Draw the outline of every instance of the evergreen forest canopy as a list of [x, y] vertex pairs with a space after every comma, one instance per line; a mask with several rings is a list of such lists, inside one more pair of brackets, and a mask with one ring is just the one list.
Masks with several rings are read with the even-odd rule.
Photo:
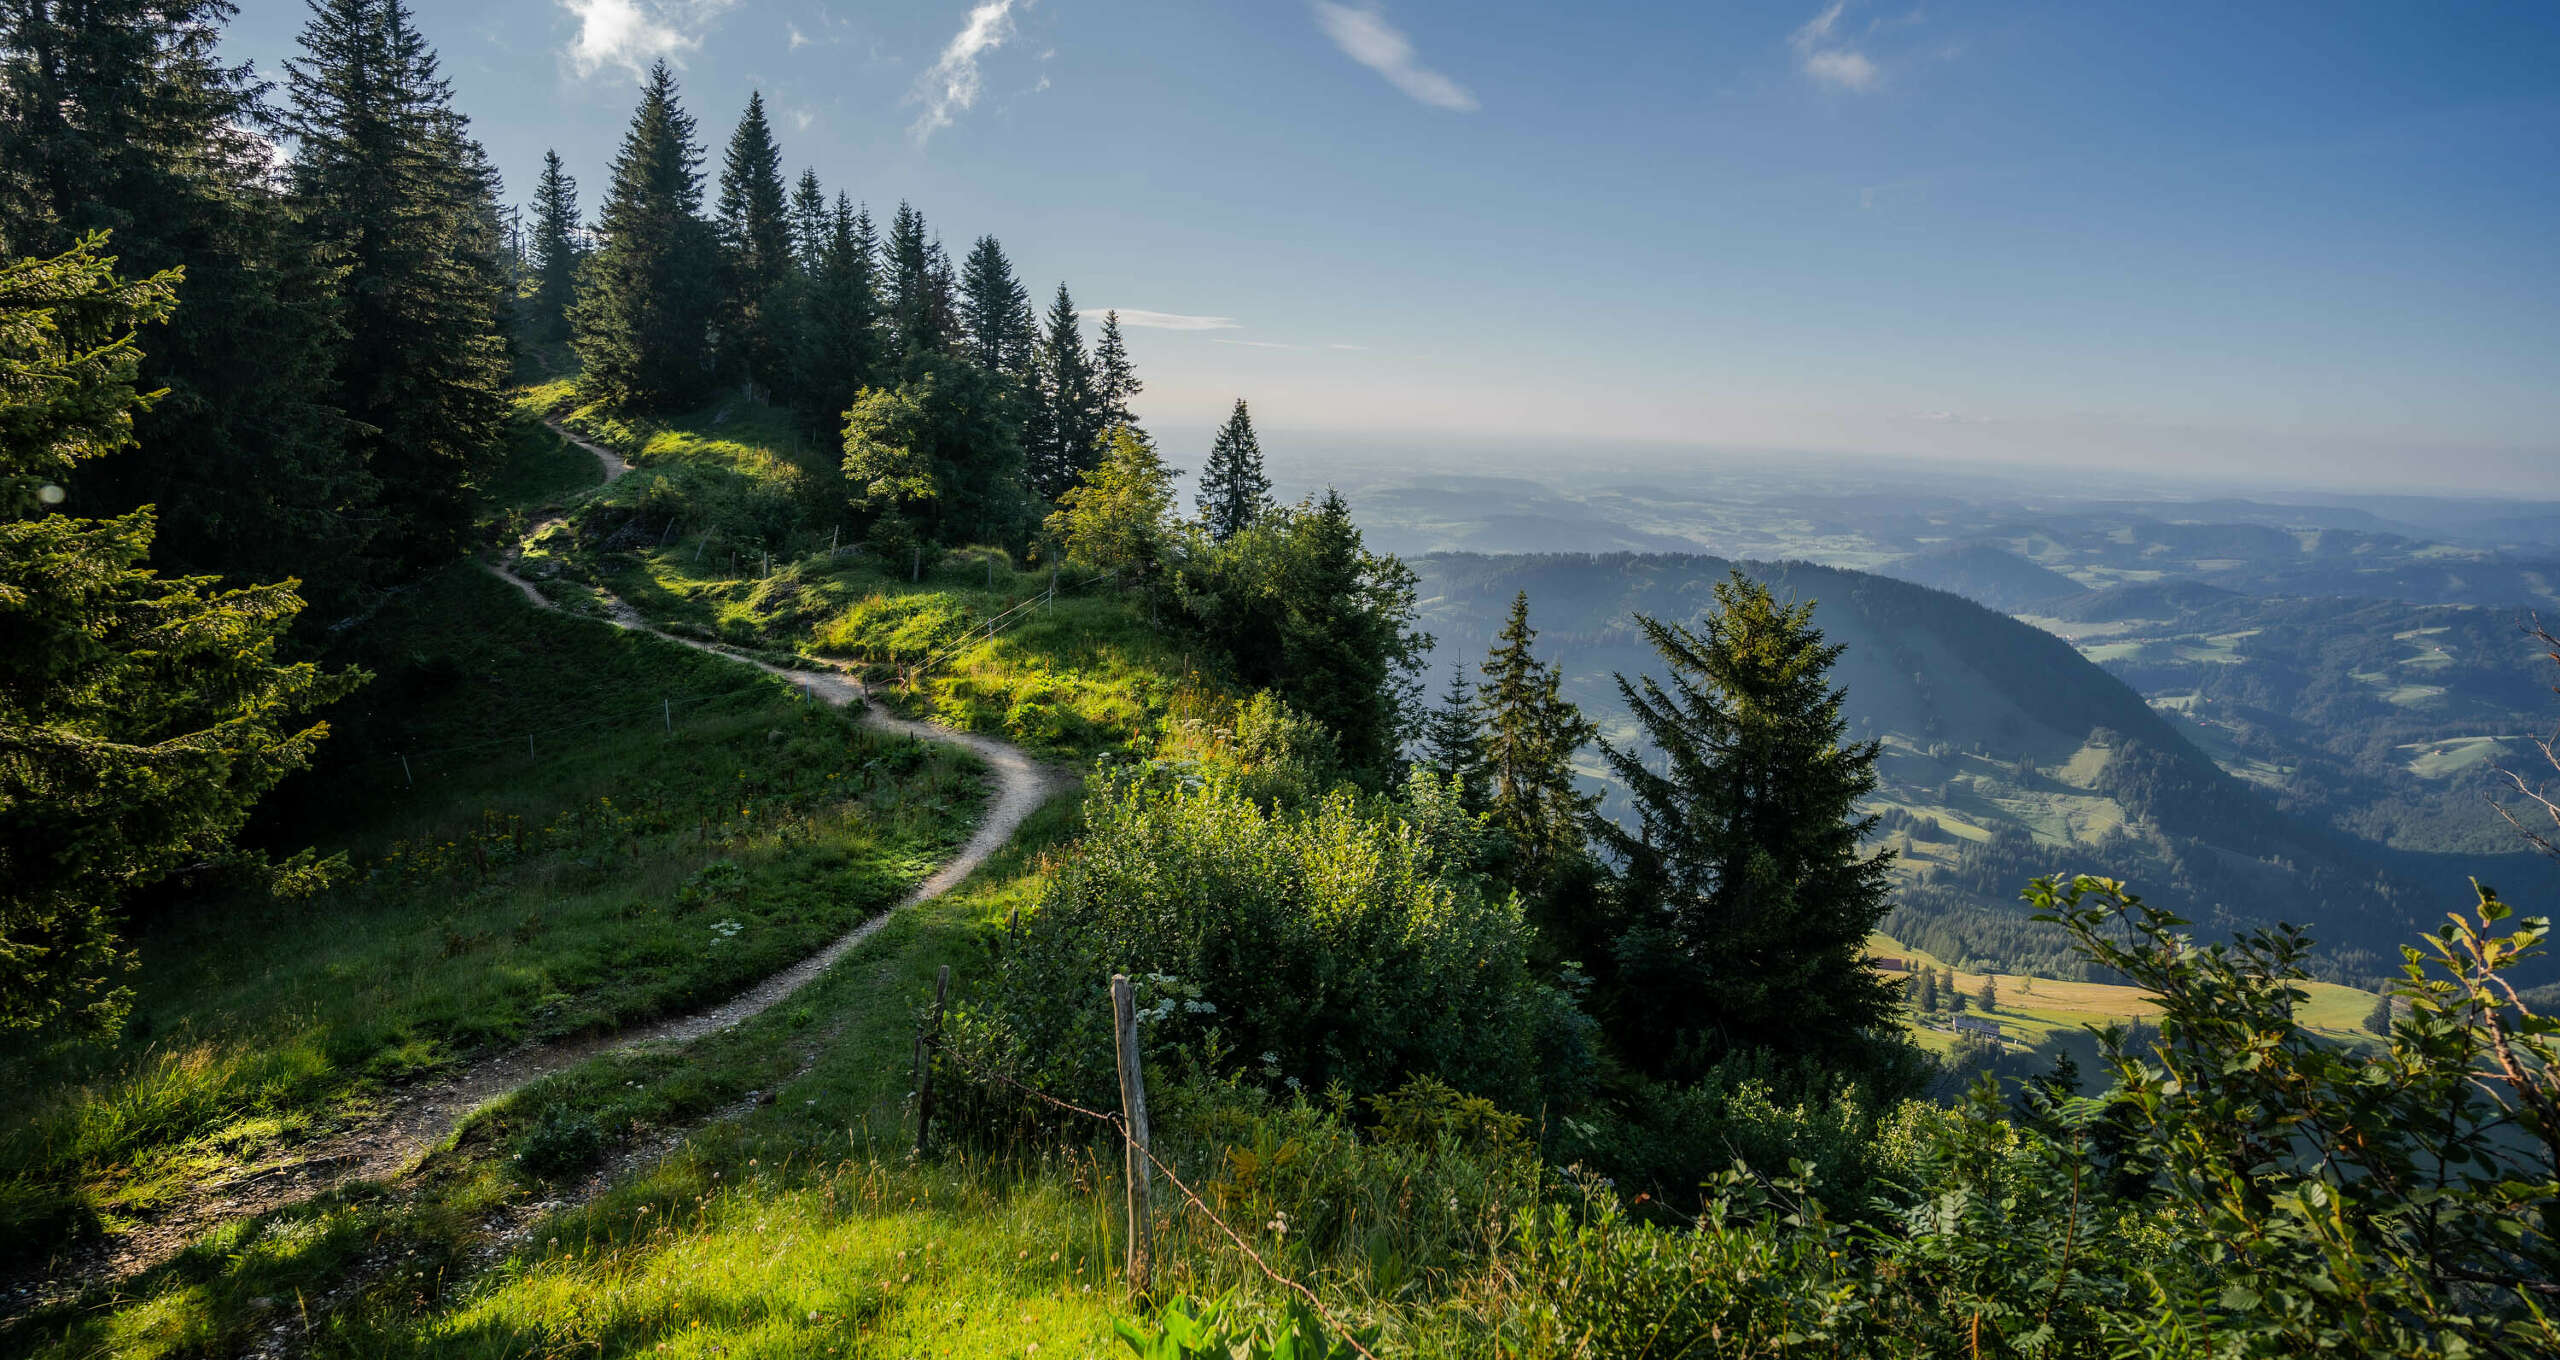
[[[2, 1262], [114, 1232], [137, 1164], [177, 1180], [293, 1146], [423, 1070], [646, 1018], [597, 994], [736, 959], [854, 899], [892, 903], [967, 831], [973, 776], [909, 742], [756, 711], [734, 775], [658, 753], [648, 782], [528, 836], [498, 817], [373, 858], [241, 846], [262, 799], [329, 751], [329, 712], [401, 658], [403, 600], [523, 602], [457, 563], [485, 547], [558, 589], [617, 587], [659, 640], [612, 633], [618, 664], [683, 633], [807, 665], [850, 653], [887, 705], [930, 706], [933, 664], [969, 646], [959, 726], [1087, 763], [1082, 790], [944, 912], [881, 933], [857, 999], [795, 1004], [743, 1040], [603, 1060], [495, 1101], [434, 1152], [407, 1199], [354, 1191], [276, 1214], [25, 1324], [44, 1352], [225, 1350], [271, 1324], [274, 1279], [342, 1290], [303, 1335], [344, 1354], [447, 1353], [490, 1326], [512, 1347], [635, 1351], [683, 1337], [642, 1294], [692, 1269], [659, 1244], [752, 1221], [758, 1261], [802, 1251], [844, 1275], [829, 1231], [764, 1235], [783, 1213], [1012, 1215], [1089, 1261], [1116, 1147], [1059, 1114], [1124, 1099], [1121, 1040], [1094, 998], [1106, 978], [1136, 980], [1128, 1054], [1154, 1076], [1161, 1145], [1212, 1190], [1174, 1210], [1187, 1249], [1213, 1199], [1307, 1289], [1253, 1277], [1228, 1332], [1179, 1299], [1105, 1298], [1141, 1353], [1343, 1353], [2005, 1355], [2550, 1354], [2560, 1269], [2560, 1029], [2519, 994], [2548, 931], [2484, 888], [2431, 934], [2399, 882], [2250, 797], [2137, 697], [2056, 640], [1936, 592], [1858, 573], [1657, 559], [1404, 561], [1371, 549], [1341, 494], [1277, 504], [1246, 401], [1214, 435], [1189, 517], [1132, 402], [1144, 388], [1113, 315], [1087, 326], [1064, 283], [1040, 306], [990, 235], [955, 261], [906, 202], [885, 223], [807, 170], [793, 178], [759, 96], [713, 158], [667, 64], [650, 72], [589, 224], [572, 168], [547, 156], [520, 222], [403, 0], [317, 0], [279, 85], [218, 60], [222, 1], [23, 0], [0, 11], [0, 1062], [48, 1087], [0, 1143]], [[127, 1024], [136, 921], [246, 904], [268, 919], [360, 933], [433, 896], [420, 993], [530, 970], [555, 922], [542, 900], [501, 932], [458, 922], [505, 891], [603, 883], [626, 895], [580, 925], [617, 938], [577, 992], [535, 986], [503, 1019], [437, 1013], [312, 1045], [343, 1072], [166, 1060]], [[2225, 944], [2107, 878], [2053, 873], [1995, 833], [1898, 885], [1925, 819], [1894, 801], [1893, 762], [1990, 757], [1925, 747], [1943, 721], [2030, 743], [2009, 790], [2056, 764], [2144, 824], [2168, 894]], [[1966, 943], [2002, 929], [2060, 970], [2132, 983], [2142, 1019], [2093, 1036], [2094, 1082], [2069, 1062], [2004, 1086], [2000, 987], [1956, 994], [1989, 1022], [1938, 1056], [1914, 1041], [1909, 1006], [1955, 988], [1931, 969], [1915, 995], [1866, 956], [1886, 924]], [[605, 488], [502, 498], [511, 450], [560, 408], [638, 463]], [[947, 609], [953, 557], [996, 599], [1039, 567], [1094, 636], [1000, 638], [996, 608]], [[2300, 1016], [2314, 965], [2384, 975], [2387, 941], [2418, 940], [2354, 1044], [2310, 1033]], [[844, 1043], [869, 1081], [902, 1082], [852, 1119], [914, 1156], [849, 1158], [844, 1110], [774, 1098]], [[897, 1275], [732, 1311], [763, 1324], [875, 1323], [940, 1244]], [[607, 1155], [725, 1110], [662, 1174], [697, 1194], [614, 1199]], [[1007, 1240], [974, 1273], [1086, 1310], [1093, 1284]], [[722, 463], [668, 453], [738, 407], [779, 413], [791, 432]], [[1422, 701], [1426, 600], [1465, 625], [1437, 703]], [[2355, 894], [2342, 950], [2322, 957], [2286, 901]], [[954, 958], [972, 976], [911, 1036], [903, 990]], [[1115, 702], [1081, 728], [1054, 721], [1069, 682], [1117, 665]], [[1913, 706], [1920, 750], [1857, 709], [1859, 689]], [[686, 589], [739, 606], [714, 629], [683, 613]], [[712, 542], [765, 559], [751, 576], [700, 562]], [[557, 1208], [582, 1234], [498, 1236]], [[2027, 910], [1967, 917], [1984, 893], [2025, 889]], [[885, 864], [820, 839], [854, 821]], [[1589, 701], [1603, 673], [1624, 723]]]

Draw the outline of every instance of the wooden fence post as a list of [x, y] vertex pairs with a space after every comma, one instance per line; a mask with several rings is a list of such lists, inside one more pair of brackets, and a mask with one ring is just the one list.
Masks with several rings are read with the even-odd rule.
[[1120, 1088], [1125, 1126], [1128, 1233], [1127, 1278], [1132, 1291], [1143, 1295], [1150, 1287], [1153, 1250], [1152, 1231], [1152, 1168], [1149, 1156], [1149, 1134], [1132, 987], [1126, 975], [1113, 975], [1111, 986]]
[[925, 1152], [933, 1109], [931, 1049], [938, 1039], [950, 978], [950, 966], [944, 965], [938, 969], [933, 1002], [926, 1023], [918, 1028], [914, 1052], [917, 1107], [916, 1155], [920, 1157]]

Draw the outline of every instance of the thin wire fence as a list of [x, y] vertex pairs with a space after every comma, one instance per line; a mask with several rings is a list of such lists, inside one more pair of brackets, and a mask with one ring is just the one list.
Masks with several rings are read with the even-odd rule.
[[1005, 1086], [1042, 1105], [1104, 1125], [1113, 1131], [1124, 1147], [1140, 1155], [1179, 1192], [1186, 1204], [1214, 1226], [1266, 1279], [1300, 1297], [1325, 1327], [1365, 1360], [1378, 1358], [1323, 1302], [1313, 1289], [1276, 1269], [1152, 1148], [1151, 1140], [1135, 1135], [1122, 1115], [1094, 1110], [1035, 1088], [1007, 1074], [979, 1068], [943, 1042], [938, 1032], [925, 1037], [927, 1049], [949, 1060], [954, 1069], [982, 1084]]

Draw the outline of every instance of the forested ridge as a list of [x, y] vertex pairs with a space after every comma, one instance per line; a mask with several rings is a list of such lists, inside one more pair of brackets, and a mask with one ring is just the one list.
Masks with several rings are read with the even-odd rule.
[[[1253, 407], [1236, 398], [1184, 506], [1118, 319], [1022, 280], [992, 235], [955, 254], [911, 202], [883, 213], [790, 162], [760, 94], [713, 146], [668, 62], [648, 72], [612, 163], [584, 171], [550, 155], [516, 210], [404, 0], [318, 0], [277, 82], [219, 60], [223, 0], [17, 0], [0, 9], [0, 1126], [0, 1344], [25, 1355], [1020, 1354], [1124, 1346], [1141, 1356], [2545, 1356], [2560, 1277], [2560, 1027], [2529, 1004], [2548, 925], [2478, 884], [2448, 919], [2340, 838], [2304, 829], [2064, 641], [1927, 586], [1825, 567], [1666, 555], [1400, 558], [1372, 549], [1342, 494], [1276, 502]], [[373, 1178], [264, 1192], [402, 1119], [436, 1117], [416, 1161]], [[457, 1116], [433, 1092], [536, 1051], [560, 1064]], [[2111, 995], [2122, 1019], [2054, 1044], [2042, 985]], [[2067, 850], [2156, 874], [2160, 896], [2063, 862]], [[724, 1021], [722, 1007], [798, 962], [809, 978]], [[930, 720], [859, 727], [813, 694]], [[1939, 565], [2034, 586], [2040, 578], [1975, 553]], [[634, 1025], [684, 1018], [691, 1038], [628, 1049]], [[1939, 961], [1872, 958], [1884, 929]], [[981, 755], [1015, 782], [998, 818]]]

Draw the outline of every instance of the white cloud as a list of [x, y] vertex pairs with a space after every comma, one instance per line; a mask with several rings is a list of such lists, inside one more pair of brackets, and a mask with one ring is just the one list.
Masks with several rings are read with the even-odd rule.
[[1480, 105], [1472, 93], [1447, 76], [1415, 64], [1412, 42], [1373, 9], [1358, 8], [1325, 0], [1314, 0], [1313, 8], [1317, 24], [1345, 55], [1377, 72], [1398, 89], [1418, 101], [1434, 107], [1460, 112], [1475, 111]]
[[1837, 29], [1847, 0], [1836, 0], [1795, 32], [1789, 42], [1797, 53], [1800, 70], [1820, 84], [1863, 93], [1879, 87], [1882, 71], [1871, 58], [1849, 46]]
[[1116, 312], [1122, 326], [1177, 331], [1202, 331], [1236, 329], [1241, 324], [1229, 317], [1179, 314], [1132, 308], [1103, 309]]
[[812, 44], [813, 40], [806, 35], [796, 24], [788, 24], [789, 49], [794, 50]]
[[578, 28], [564, 56], [580, 76], [590, 76], [611, 66], [640, 74], [658, 58], [681, 60], [681, 54], [699, 47], [703, 33], [714, 18], [731, 6], [732, 0], [560, 0], [562, 7], [578, 20]]
[[1283, 350], [1295, 350], [1305, 346], [1276, 342], [1224, 339], [1213, 338], [1212, 343], [1244, 347]]
[[936, 131], [952, 125], [958, 115], [974, 106], [983, 88], [978, 59], [1014, 36], [1012, 16], [1015, 0], [984, 0], [971, 9], [967, 21], [942, 52], [935, 64], [920, 75], [909, 100], [923, 103], [925, 111], [909, 129], [910, 136], [921, 146]]

